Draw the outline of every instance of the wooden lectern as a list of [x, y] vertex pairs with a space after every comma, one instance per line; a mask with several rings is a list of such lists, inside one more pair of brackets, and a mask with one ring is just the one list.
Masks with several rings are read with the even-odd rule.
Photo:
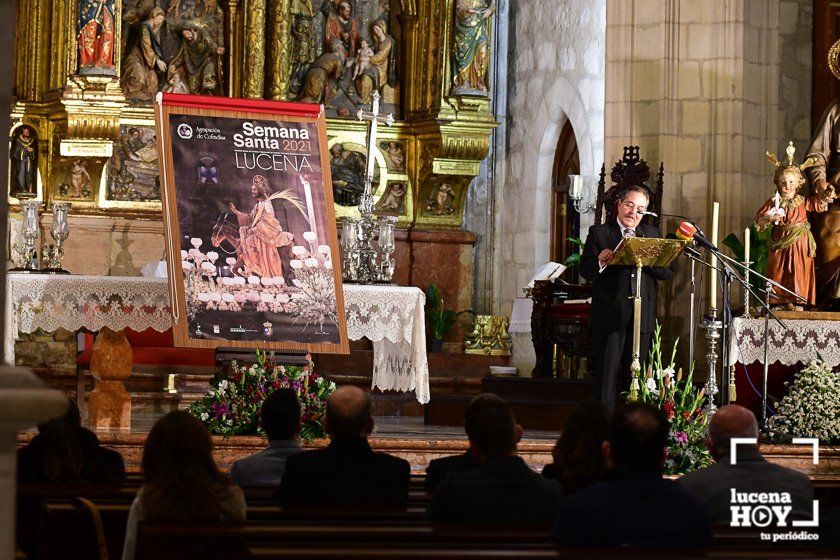
[[630, 392], [631, 399], [635, 401], [638, 391], [638, 380], [641, 369], [640, 356], [641, 298], [641, 289], [642, 267], [646, 266], [657, 267], [668, 267], [683, 251], [690, 240], [633, 237], [623, 239], [616, 248], [613, 256], [607, 266], [636, 266], [636, 285], [634, 299], [633, 338], [633, 351], [631, 367], [632, 378]]

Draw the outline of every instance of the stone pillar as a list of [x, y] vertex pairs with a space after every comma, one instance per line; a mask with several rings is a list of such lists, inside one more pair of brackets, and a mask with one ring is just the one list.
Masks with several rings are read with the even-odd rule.
[[[677, 0], [607, 0], [605, 155], [610, 162], [618, 158], [624, 145], [640, 145], [642, 156], [653, 168], [663, 161], [666, 176], [662, 212], [687, 215], [709, 230], [713, 200], [721, 202], [720, 240], [731, 232], [743, 232], [764, 200], [773, 193], [772, 170], [765, 157], [765, 150], [782, 152], [791, 133], [779, 126], [787, 121], [780, 117], [780, 58], [794, 53], [780, 53], [780, 0], [734, 0], [730, 2], [709, 2]], [[662, 285], [661, 312], [669, 340], [681, 335], [687, 341], [687, 305], [688, 265], [679, 265], [675, 279]], [[703, 310], [709, 292], [708, 273], [702, 270]], [[677, 222], [666, 220], [662, 232], [674, 231]], [[733, 302], [741, 301], [738, 290], [733, 290]]]
[[115, 331], [105, 327], [97, 335], [92, 349], [90, 371], [96, 382], [94, 390], [90, 393], [88, 402], [90, 427], [95, 430], [110, 429], [130, 429], [131, 413], [131, 397], [125, 388], [124, 380], [131, 376], [132, 350], [123, 330]]
[[16, 502], [15, 497], [16, 476], [17, 432], [41, 422], [58, 417], [66, 411], [68, 404], [66, 397], [59, 391], [50, 389], [27, 368], [0, 367], [0, 560], [9, 560], [14, 559]]

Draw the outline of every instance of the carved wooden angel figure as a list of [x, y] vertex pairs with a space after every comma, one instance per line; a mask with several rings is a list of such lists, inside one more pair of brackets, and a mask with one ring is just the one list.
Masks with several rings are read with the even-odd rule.
[[[807, 299], [809, 305], [815, 305], [816, 293], [814, 262], [816, 245], [808, 219], [808, 212], [825, 212], [836, 196], [831, 186], [822, 192], [805, 197], [797, 192], [807, 182], [802, 171], [815, 163], [810, 158], [800, 165], [793, 164], [795, 149], [791, 141], [786, 151], [788, 158], [786, 165], [778, 161], [775, 155], [767, 151], [767, 157], [776, 167], [773, 178], [777, 191], [773, 198], [768, 199], [755, 215], [756, 230], [772, 227], [766, 271], [768, 277], [794, 292]], [[794, 296], [782, 293], [770, 301], [790, 309], [798, 308]]]

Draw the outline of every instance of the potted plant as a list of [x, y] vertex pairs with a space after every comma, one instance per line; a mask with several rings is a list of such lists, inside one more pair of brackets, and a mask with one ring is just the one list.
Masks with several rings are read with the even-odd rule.
[[429, 285], [427, 292], [427, 306], [426, 316], [430, 329], [431, 338], [430, 341], [430, 348], [432, 352], [440, 352], [443, 344], [443, 339], [452, 327], [459, 316], [465, 313], [473, 313], [469, 310], [457, 312], [445, 309], [445, 301], [435, 283]]
[[581, 238], [569, 237], [565, 239], [577, 249], [575, 251], [568, 255], [563, 264], [568, 268], [573, 268], [580, 265], [582, 250], [583, 252], [584, 243]]

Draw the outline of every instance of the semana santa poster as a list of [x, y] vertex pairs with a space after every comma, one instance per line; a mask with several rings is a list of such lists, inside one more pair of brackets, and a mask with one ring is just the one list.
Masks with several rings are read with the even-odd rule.
[[271, 343], [299, 345], [339, 345], [344, 338], [337, 310], [343, 309], [336, 290], [338, 276], [333, 266], [338, 253], [331, 197], [325, 185], [324, 159], [317, 121], [293, 120], [281, 117], [245, 118], [238, 116], [179, 113], [175, 107], [168, 113], [168, 138], [171, 157], [171, 177], [167, 177], [171, 241], [170, 252], [178, 251], [171, 266], [182, 277], [183, 318], [190, 341], [225, 342], [229, 341], [271, 347]]

